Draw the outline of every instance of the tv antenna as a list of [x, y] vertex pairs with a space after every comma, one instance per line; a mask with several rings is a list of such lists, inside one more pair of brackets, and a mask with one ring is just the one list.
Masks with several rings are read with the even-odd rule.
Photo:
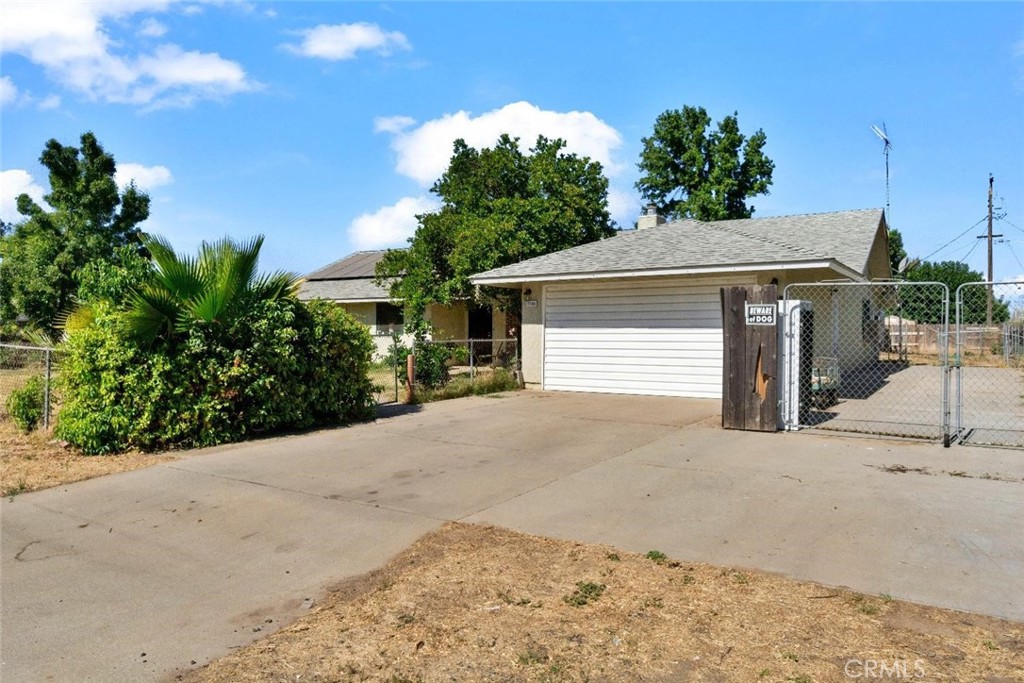
[[878, 126], [873, 125], [869, 126], [876, 136], [884, 142], [884, 149], [886, 177], [886, 216], [890, 226], [892, 224], [890, 210], [890, 195], [889, 172], [889, 153], [892, 146], [891, 142], [888, 136], [884, 121], [880, 130]]

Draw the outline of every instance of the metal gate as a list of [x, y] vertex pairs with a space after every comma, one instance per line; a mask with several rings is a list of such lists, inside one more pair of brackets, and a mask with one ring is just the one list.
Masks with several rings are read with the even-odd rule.
[[1024, 280], [1015, 282], [971, 283], [961, 285], [956, 292], [955, 352], [952, 361], [955, 372], [955, 435], [961, 443], [977, 445], [1024, 447]]
[[[950, 441], [950, 290], [942, 283], [871, 282], [857, 283], [846, 281], [788, 285], [784, 291], [784, 301], [809, 301], [813, 309], [813, 329], [800, 332], [798, 349], [790, 345], [786, 372], [802, 372], [801, 378], [783, 377], [782, 384], [801, 385], [799, 411], [785, 412], [788, 428], [810, 428], [880, 435]], [[804, 362], [794, 360], [799, 353]]]

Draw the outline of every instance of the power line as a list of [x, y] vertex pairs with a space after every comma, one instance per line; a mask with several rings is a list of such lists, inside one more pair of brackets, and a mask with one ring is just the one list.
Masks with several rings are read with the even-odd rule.
[[923, 262], [935, 254], [943, 250], [961, 238], [987, 219], [987, 216], [983, 216], [977, 222], [966, 229], [956, 237], [921, 259]]
[[1017, 255], [1009, 241], [1004, 242], [1004, 243], [1010, 252], [1021, 269], [1021, 273], [1024, 274], [1024, 263], [1022, 263], [1020, 259]]
[[961, 263], [965, 263], [966, 261], [981, 242], [976, 241], [970, 249], [965, 256], [958, 260]]
[[1018, 226], [1004, 217], [1000, 217], [995, 220], [1002, 222], [1007, 224], [1021, 232], [1024, 233], [1024, 229]]

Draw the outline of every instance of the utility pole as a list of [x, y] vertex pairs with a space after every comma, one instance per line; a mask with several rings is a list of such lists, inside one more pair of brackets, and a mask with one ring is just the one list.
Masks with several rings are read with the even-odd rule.
[[986, 235], [978, 236], [978, 239], [987, 239], [988, 245], [987, 264], [988, 268], [987, 275], [987, 306], [986, 325], [992, 325], [993, 309], [993, 284], [994, 279], [993, 266], [993, 239], [1004, 235], [1000, 234], [993, 235], [993, 193], [994, 177], [990, 174], [989, 179], [988, 202], [987, 231]]
[[988, 267], [987, 278], [989, 284], [987, 286], [987, 308], [986, 325], [991, 326], [993, 314], [993, 241], [993, 193], [994, 177], [990, 172], [988, 195], [988, 215], [987, 226], [988, 258], [987, 263]]

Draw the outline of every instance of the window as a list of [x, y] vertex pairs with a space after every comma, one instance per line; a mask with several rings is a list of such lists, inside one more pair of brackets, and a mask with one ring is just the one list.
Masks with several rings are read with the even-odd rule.
[[381, 302], [376, 304], [376, 335], [388, 336], [392, 334], [402, 334], [404, 321], [403, 307], [390, 303]]

